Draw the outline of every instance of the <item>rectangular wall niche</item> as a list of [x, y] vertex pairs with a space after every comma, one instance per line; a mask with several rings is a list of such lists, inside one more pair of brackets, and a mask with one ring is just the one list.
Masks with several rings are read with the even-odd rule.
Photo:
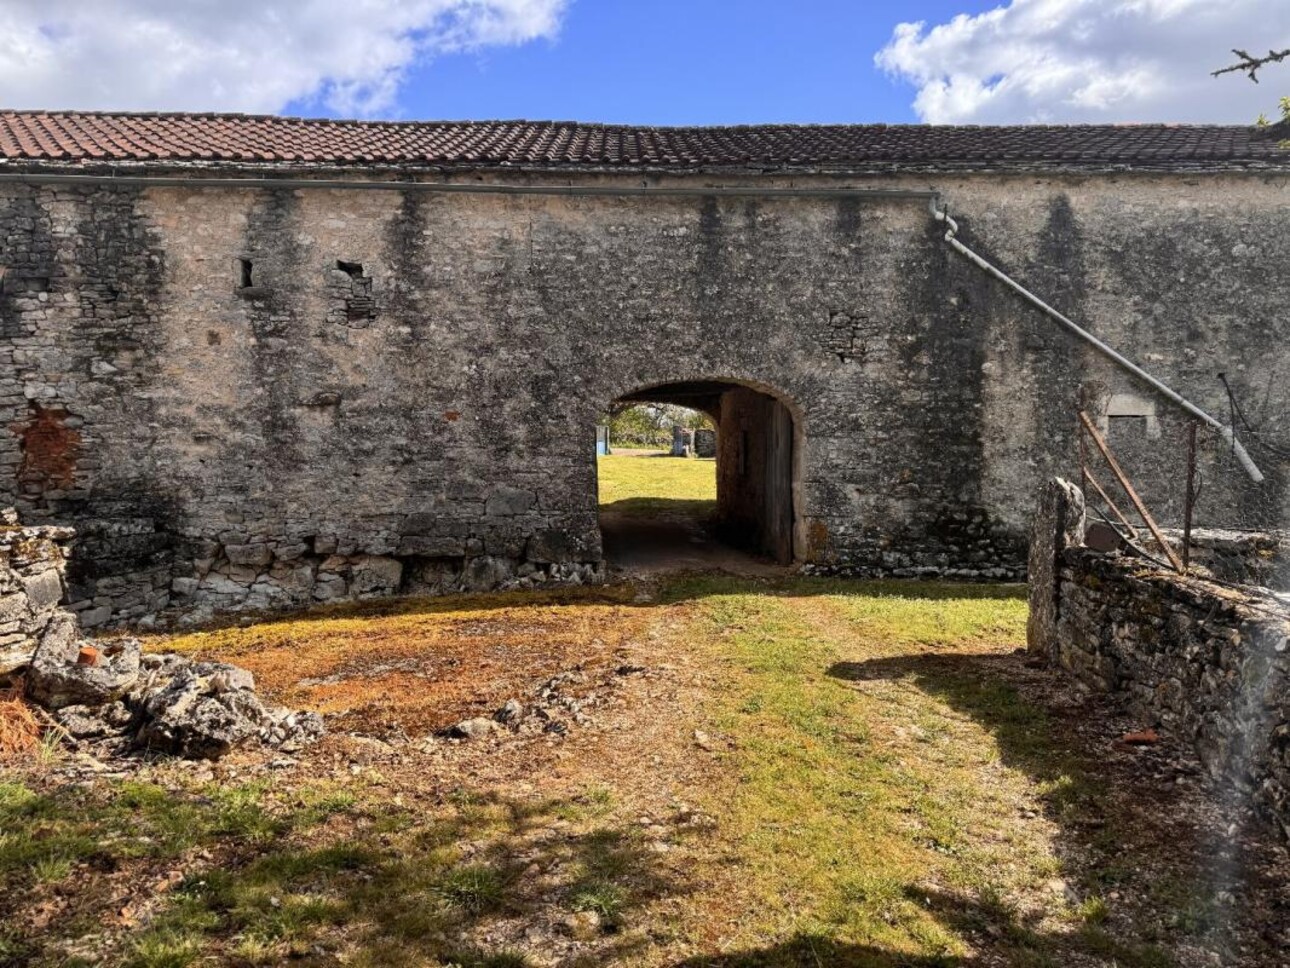
[[1109, 433], [1112, 420], [1121, 428], [1144, 432], [1146, 437], [1153, 439], [1161, 437], [1161, 430], [1154, 400], [1129, 393], [1116, 393], [1111, 395], [1098, 422], [1100, 431], [1105, 435]]
[[361, 263], [342, 260], [337, 260], [335, 269], [330, 275], [330, 299], [329, 322], [355, 328], [364, 328], [375, 315], [375, 308], [372, 293], [372, 278], [364, 273], [364, 268]]

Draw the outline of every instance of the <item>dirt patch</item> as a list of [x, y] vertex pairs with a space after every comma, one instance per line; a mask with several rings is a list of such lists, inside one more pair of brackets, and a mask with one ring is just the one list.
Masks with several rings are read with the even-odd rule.
[[[640, 633], [647, 619], [640, 610], [619, 604], [617, 596], [588, 594], [584, 605], [526, 604], [485, 610], [481, 616], [443, 613], [441, 601], [427, 601], [423, 612], [410, 605], [368, 623], [346, 616], [273, 623], [257, 634], [213, 633], [207, 645], [202, 634], [184, 637], [175, 644], [202, 657], [229, 656], [229, 641], [239, 641], [232, 651], [236, 661], [253, 673], [260, 688], [274, 701], [324, 712], [332, 729], [380, 736], [391, 733], [413, 737], [435, 732], [461, 720], [492, 713], [508, 699], [526, 694], [538, 683], [570, 668], [594, 675], [620, 664], [624, 648]], [[167, 640], [154, 640], [151, 647], [167, 648]]]

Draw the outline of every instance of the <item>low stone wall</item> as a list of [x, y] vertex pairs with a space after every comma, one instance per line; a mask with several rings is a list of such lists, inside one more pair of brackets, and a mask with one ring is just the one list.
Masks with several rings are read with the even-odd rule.
[[[224, 611], [266, 611], [305, 607], [322, 603], [397, 595], [440, 595], [571, 584], [595, 584], [604, 580], [604, 566], [597, 562], [560, 562], [555, 558], [563, 549], [549, 549], [534, 540], [517, 556], [486, 553], [481, 541], [461, 555], [441, 555], [442, 550], [407, 542], [390, 555], [365, 554], [321, 539], [310, 543], [268, 543], [222, 544], [204, 541], [191, 567], [178, 566], [166, 608], [183, 622], [204, 620]], [[108, 618], [104, 615], [87, 622], [82, 612], [82, 625], [92, 628]], [[140, 617], [145, 626], [159, 615], [156, 608]]]
[[[1271, 531], [1241, 531], [1222, 529], [1196, 528], [1190, 535], [1190, 563], [1209, 572], [1210, 576], [1222, 581], [1261, 586], [1280, 591], [1290, 591], [1290, 533]], [[1180, 554], [1183, 546], [1181, 529], [1164, 529], [1164, 536]]]
[[72, 529], [57, 527], [20, 527], [14, 511], [0, 511], [0, 680], [27, 665], [50, 621], [60, 612], [59, 603], [63, 596], [67, 545], [73, 537]]
[[1077, 488], [1057, 479], [1044, 487], [1031, 532], [1029, 649], [1056, 662], [1094, 690], [1125, 693], [1142, 715], [1193, 743], [1207, 769], [1266, 810], [1290, 838], [1290, 609], [1272, 597], [1243, 592], [1205, 580], [1180, 576], [1128, 555], [1097, 553], [1083, 545], [1084, 503]]

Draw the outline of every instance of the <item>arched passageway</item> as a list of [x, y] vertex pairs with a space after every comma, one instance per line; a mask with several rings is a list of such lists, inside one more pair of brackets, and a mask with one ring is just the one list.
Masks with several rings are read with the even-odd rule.
[[737, 549], [756, 557], [748, 561], [790, 565], [800, 553], [799, 514], [801, 463], [801, 427], [790, 405], [773, 392], [732, 380], [703, 379], [652, 385], [623, 394], [615, 403], [671, 404], [707, 414], [716, 428], [716, 505], [702, 521], [630, 516], [608, 507], [602, 508], [601, 525], [606, 557], [611, 565], [672, 558], [678, 566], [702, 565], [737, 566], [740, 558], [728, 549]]

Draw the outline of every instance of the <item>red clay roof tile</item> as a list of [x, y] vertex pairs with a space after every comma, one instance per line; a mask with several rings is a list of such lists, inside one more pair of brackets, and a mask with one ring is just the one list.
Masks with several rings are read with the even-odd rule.
[[1243, 126], [1097, 125], [995, 127], [851, 125], [656, 128], [555, 122], [366, 122], [237, 115], [0, 111], [0, 161], [115, 162], [193, 162], [427, 165], [436, 164], [577, 166], [730, 167], [825, 167], [918, 166], [977, 167], [1064, 163], [1159, 166], [1290, 166], [1290, 153], [1265, 131]]

